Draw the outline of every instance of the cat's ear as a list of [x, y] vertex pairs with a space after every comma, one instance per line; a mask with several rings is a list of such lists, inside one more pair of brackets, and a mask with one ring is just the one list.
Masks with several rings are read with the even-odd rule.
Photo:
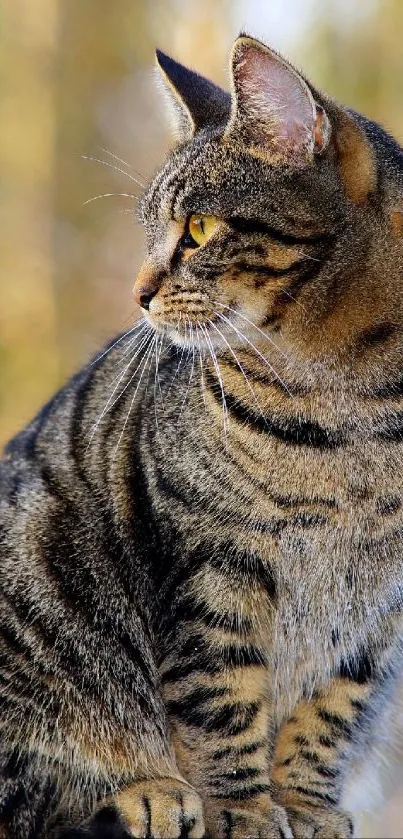
[[231, 117], [226, 130], [226, 136], [238, 136], [247, 145], [263, 156], [272, 160], [293, 159], [305, 162], [316, 153], [322, 152], [328, 144], [330, 133], [330, 124], [324, 109], [317, 104], [307, 82], [286, 60], [255, 39], [241, 35], [235, 42], [231, 58], [231, 73], [233, 89], [233, 99]]
[[229, 117], [231, 105], [231, 99], [230, 95], [207, 79], [182, 65], [157, 49], [156, 54], [157, 66], [161, 75], [168, 101], [172, 126], [176, 137], [181, 142], [188, 140], [199, 130], [207, 125], [212, 126], [225, 125]]

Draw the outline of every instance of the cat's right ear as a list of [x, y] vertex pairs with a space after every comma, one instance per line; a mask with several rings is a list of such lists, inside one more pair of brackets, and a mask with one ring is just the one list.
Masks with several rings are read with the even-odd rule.
[[316, 103], [313, 93], [305, 80], [292, 65], [260, 41], [242, 34], [234, 43], [231, 58], [231, 75], [233, 91], [233, 104], [231, 118], [226, 129], [226, 136], [238, 138], [257, 155], [273, 162], [291, 161], [304, 165], [316, 154], [322, 153], [328, 144], [331, 132], [330, 122], [324, 109]]
[[225, 125], [228, 120], [231, 106], [231, 99], [230, 95], [207, 79], [203, 77], [174, 60], [159, 50], [156, 50], [156, 60], [168, 104], [169, 116], [175, 137], [180, 143], [191, 139], [194, 134], [205, 126], [214, 126]]

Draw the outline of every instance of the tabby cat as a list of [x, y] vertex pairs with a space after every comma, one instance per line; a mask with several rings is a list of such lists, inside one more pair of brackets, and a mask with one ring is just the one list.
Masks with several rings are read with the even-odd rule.
[[346, 807], [347, 790], [360, 765], [375, 766], [374, 746], [392, 711], [400, 678], [403, 592], [402, 454], [403, 450], [403, 150], [380, 127], [318, 93], [290, 64], [257, 40], [240, 35], [231, 55], [231, 95], [159, 52], [156, 56], [175, 121], [178, 142], [139, 203], [149, 252], [133, 289], [145, 317], [68, 383], [6, 449], [1, 468], [1, 499], [3, 732], [1, 741], [0, 836], [15, 839], [41, 837], [257, 837], [321, 839], [352, 837], [354, 828]]

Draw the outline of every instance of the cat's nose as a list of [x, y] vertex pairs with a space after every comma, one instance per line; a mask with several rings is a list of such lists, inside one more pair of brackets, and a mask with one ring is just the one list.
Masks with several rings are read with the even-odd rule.
[[146, 261], [140, 270], [133, 288], [133, 296], [136, 303], [142, 308], [148, 311], [151, 301], [158, 291], [161, 284], [161, 277], [152, 270]]
[[148, 311], [149, 309], [150, 302], [157, 292], [157, 288], [151, 290], [147, 289], [140, 288], [138, 289], [134, 289], [133, 294], [136, 303], [142, 308]]

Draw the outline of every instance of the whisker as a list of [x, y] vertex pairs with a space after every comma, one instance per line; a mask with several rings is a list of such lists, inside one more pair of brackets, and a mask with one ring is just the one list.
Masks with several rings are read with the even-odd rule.
[[113, 459], [117, 452], [125, 430], [127, 426], [134, 403], [137, 394], [145, 371], [147, 365], [150, 359], [151, 354], [153, 351], [157, 337], [155, 332], [143, 358], [135, 372], [136, 372], [142, 364], [142, 370], [131, 401], [123, 426], [113, 453]]
[[244, 315], [240, 312], [229, 306], [218, 301], [213, 301], [213, 305], [218, 305], [232, 312], [236, 315], [240, 317], [255, 329], [266, 341], [270, 342], [281, 355], [288, 360], [287, 356], [277, 345], [273, 339], [264, 332], [254, 323]]
[[105, 166], [123, 174], [142, 188], [144, 188], [143, 184], [131, 174], [127, 172], [123, 169], [112, 164], [106, 161], [87, 155], [81, 155], [82, 159], [88, 160]]
[[147, 331], [149, 324], [146, 323], [142, 329], [138, 332], [136, 336], [130, 340], [127, 347], [122, 354], [122, 359], [126, 357], [135, 343], [138, 337], [145, 331]]
[[[241, 372], [252, 395], [255, 401], [261, 415], [265, 421], [265, 415], [254, 390], [242, 365], [232, 347], [223, 334], [214, 323], [213, 321], [209, 319], [209, 322], [213, 328], [217, 331], [222, 340], [224, 341], [231, 353], [234, 358], [237, 365]], [[217, 312], [213, 313], [219, 316]]]
[[159, 425], [158, 418], [157, 400], [158, 392], [162, 403], [163, 411], [165, 410], [161, 387], [159, 376], [159, 364], [163, 342], [163, 335], [159, 335], [155, 345], [155, 360], [154, 383], [154, 412], [156, 427], [156, 432], [161, 445], [162, 450], [164, 451]]
[[315, 257], [305, 252], [301, 251], [298, 250], [293, 247], [293, 251], [297, 254], [305, 259], [307, 259], [312, 261], [321, 262], [321, 258]]
[[[190, 374], [186, 390], [184, 397], [182, 401], [178, 417], [178, 423], [182, 413], [188, 396], [192, 378], [193, 377], [195, 362], [195, 350], [193, 342], [193, 328], [190, 322], [189, 327], [190, 336], [189, 339], [191, 343], [191, 347], [193, 352], [192, 362]], [[189, 349], [189, 356], [190, 354], [190, 347]]]
[[235, 326], [225, 315], [219, 314], [217, 312], [217, 316], [234, 330], [239, 337], [247, 343], [271, 371], [287, 392], [291, 396], [293, 395], [284, 381], [283, 381], [274, 368], [267, 359], [247, 337], [241, 332]]
[[158, 351], [156, 355], [156, 383], [158, 387], [159, 394], [164, 410], [165, 410], [164, 402], [163, 397], [159, 375], [159, 364], [161, 357], [162, 350], [164, 341], [164, 334], [159, 334], [159, 341], [157, 344], [157, 349]]
[[144, 326], [146, 323], [144, 318], [141, 318], [131, 329], [127, 331], [121, 336], [109, 347], [100, 355], [98, 356], [91, 362], [90, 367], [97, 363], [103, 358], [117, 345], [142, 325]]
[[222, 377], [215, 351], [208, 334], [207, 328], [200, 324], [200, 327], [205, 338], [213, 363], [218, 379], [220, 387], [222, 399], [223, 423], [224, 437], [225, 443], [229, 426], [228, 411], [224, 390]]
[[185, 351], [185, 345], [182, 345], [181, 350], [180, 359], [172, 379], [169, 386], [167, 393], [167, 399], [170, 393], [174, 382], [179, 372], [183, 359]]
[[286, 295], [297, 305], [308, 315], [308, 311], [306, 307], [289, 292], [285, 289], [282, 289], [282, 293]]
[[100, 199], [104, 199], [108, 197], [123, 197], [130, 198], [134, 200], [139, 200], [139, 198], [133, 194], [123, 193], [104, 193], [90, 198], [83, 202], [83, 206]]
[[[128, 343], [127, 347], [122, 354], [119, 360], [123, 360], [128, 354], [136, 343], [142, 334], [144, 339], [145, 335], [144, 334], [147, 330], [148, 324], [144, 324], [143, 326], [137, 333]], [[112, 380], [110, 384], [112, 385], [119, 377], [119, 372]]]
[[201, 377], [201, 384], [202, 396], [204, 404], [205, 410], [207, 409], [205, 391], [204, 370], [203, 365], [201, 344], [200, 341], [199, 326], [196, 322], [196, 334], [198, 343], [199, 351], [199, 358]]
[[[109, 150], [103, 147], [100, 147], [102, 152], [107, 154], [109, 155], [117, 161], [121, 163], [128, 168], [136, 173], [139, 177], [143, 179], [144, 176], [130, 164], [126, 161], [116, 155]], [[145, 184], [142, 184], [142, 187], [145, 188]]]
[[119, 379], [112, 392], [100, 416], [93, 427], [91, 431], [87, 449], [91, 443], [94, 436], [102, 420], [105, 416], [114, 406], [121, 397], [130, 384], [136, 374], [141, 362], [140, 363], [123, 389], [113, 401], [113, 397], [116, 392], [126, 373], [135, 359], [150, 340], [152, 333], [151, 326], [149, 332], [147, 331], [146, 335], [142, 339], [136, 351], [133, 355], [129, 362], [125, 367], [121, 375], [115, 378], [114, 381], [119, 377]]

